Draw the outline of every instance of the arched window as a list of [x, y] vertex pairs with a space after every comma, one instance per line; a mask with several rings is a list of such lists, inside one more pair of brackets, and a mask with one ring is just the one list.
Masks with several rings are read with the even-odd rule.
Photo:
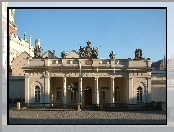
[[119, 87], [115, 87], [115, 101], [120, 101], [120, 91]]
[[39, 86], [35, 86], [35, 102], [40, 102], [40, 95], [41, 91]]
[[143, 88], [139, 87], [137, 89], [137, 101], [142, 101], [142, 89]]

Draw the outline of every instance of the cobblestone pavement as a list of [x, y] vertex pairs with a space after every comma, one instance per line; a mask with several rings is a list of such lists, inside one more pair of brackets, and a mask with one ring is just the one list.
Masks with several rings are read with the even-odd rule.
[[166, 111], [135, 111], [117, 112], [99, 111], [83, 111], [79, 112], [75, 111], [34, 111], [22, 110], [24, 111], [9, 110], [9, 124], [145, 124], [166, 124]]

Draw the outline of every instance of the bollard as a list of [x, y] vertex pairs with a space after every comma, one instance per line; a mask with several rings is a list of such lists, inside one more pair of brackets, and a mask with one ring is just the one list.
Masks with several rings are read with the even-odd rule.
[[81, 111], [81, 107], [80, 109], [81, 103], [77, 103], [78, 109], [77, 110], [78, 112]]
[[20, 110], [20, 102], [17, 102], [17, 110]]

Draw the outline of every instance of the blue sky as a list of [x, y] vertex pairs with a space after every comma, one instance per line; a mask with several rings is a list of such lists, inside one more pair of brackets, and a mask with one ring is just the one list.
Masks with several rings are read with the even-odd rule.
[[134, 52], [136, 48], [141, 48], [143, 51], [143, 57], [147, 58], [150, 57], [153, 61], [157, 61], [163, 58], [166, 53], [166, 14], [165, 10], [159, 9], [93, 9], [40, 9], [17, 9], [15, 13], [15, 22], [18, 27], [18, 36], [23, 37], [24, 32], [27, 32], [27, 37], [32, 36], [32, 42], [33, 46], [36, 38], [40, 38], [41, 42], [41, 46], [44, 52], [48, 50], [55, 50], [56, 56], [60, 57], [62, 51], [69, 51], [74, 50], [79, 51], [79, 46], [86, 46], [86, 42], [90, 41], [93, 47], [99, 47], [99, 58], [109, 58], [108, 54], [113, 50], [116, 54], [116, 58], [121, 59], [134, 58]]

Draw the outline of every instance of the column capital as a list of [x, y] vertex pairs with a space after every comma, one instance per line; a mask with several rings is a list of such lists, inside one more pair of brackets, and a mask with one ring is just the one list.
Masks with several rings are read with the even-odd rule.
[[95, 77], [95, 80], [99, 78], [100, 77]]
[[46, 78], [50, 78], [50, 76], [48, 75], [43, 76]]
[[25, 78], [29, 78], [29, 74], [27, 73], [25, 73]]

